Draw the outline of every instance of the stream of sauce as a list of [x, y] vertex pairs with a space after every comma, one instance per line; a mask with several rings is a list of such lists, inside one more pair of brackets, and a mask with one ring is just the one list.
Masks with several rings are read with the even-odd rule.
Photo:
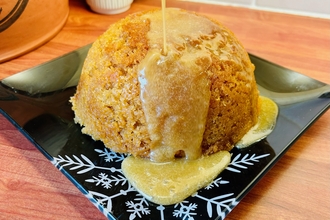
[[167, 47], [166, 32], [166, 21], [165, 17], [166, 9], [166, 0], [162, 0], [162, 19], [163, 35], [163, 54], [166, 55], [167, 55]]

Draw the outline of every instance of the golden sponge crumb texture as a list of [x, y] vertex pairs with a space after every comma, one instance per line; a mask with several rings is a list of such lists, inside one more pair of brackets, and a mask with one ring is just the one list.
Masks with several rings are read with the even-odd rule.
[[[163, 45], [151, 45], [148, 36], [151, 26], [153, 13], [159, 13], [159, 9], [132, 14], [111, 25], [108, 30], [95, 41], [90, 50], [85, 61], [76, 93], [71, 99], [73, 109], [75, 113], [75, 122], [83, 126], [82, 132], [91, 136], [96, 140], [100, 140], [109, 148], [116, 152], [129, 153], [135, 156], [149, 157], [151, 141], [140, 97], [140, 87], [138, 79], [138, 66], [143, 60], [150, 49], [160, 47]], [[203, 33], [197, 38], [181, 37], [185, 39], [184, 46], [188, 48], [196, 48], [196, 46], [208, 47], [212, 62], [206, 71], [209, 79], [211, 94], [209, 106], [202, 143], [202, 151], [205, 156], [223, 150], [230, 150], [257, 121], [258, 111], [258, 92], [254, 76], [254, 66], [251, 62], [246, 51], [231, 31], [218, 22], [197, 14], [181, 10], [176, 10], [182, 17], [187, 14], [210, 22], [212, 29], [212, 33]], [[203, 42], [213, 42], [212, 45]], [[180, 46], [175, 46], [180, 50]]]

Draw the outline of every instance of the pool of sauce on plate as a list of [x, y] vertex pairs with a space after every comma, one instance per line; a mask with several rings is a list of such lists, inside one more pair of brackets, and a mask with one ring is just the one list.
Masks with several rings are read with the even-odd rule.
[[212, 180], [216, 178], [221, 171], [225, 169], [230, 162], [231, 154], [225, 150], [217, 153], [194, 160], [177, 159], [175, 162], [160, 163], [156, 163], [144, 158], [144, 159], [131, 156], [126, 158], [122, 163], [122, 169], [126, 177], [135, 189], [147, 199], [157, 204], [166, 205], [174, 204], [182, 201], [194, 193], [199, 189], [208, 185]]
[[278, 107], [276, 103], [270, 99], [266, 97], [260, 96], [259, 99], [260, 106], [261, 106], [258, 117], [258, 120], [255, 126], [250, 129], [243, 137], [239, 142], [234, 145], [238, 148], [243, 148], [247, 147], [256, 142], [264, 138], [270, 134], [273, 130], [275, 126], [278, 113]]

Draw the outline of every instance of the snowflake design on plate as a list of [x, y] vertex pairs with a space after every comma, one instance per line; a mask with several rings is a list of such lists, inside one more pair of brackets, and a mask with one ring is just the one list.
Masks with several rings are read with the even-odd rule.
[[96, 187], [97, 186], [101, 184], [104, 188], [108, 189], [112, 187], [113, 183], [115, 185], [124, 185], [127, 181], [127, 180], [124, 175], [122, 175], [118, 174], [117, 176], [111, 175], [109, 178], [108, 174], [102, 172], [100, 173], [99, 173], [98, 177], [93, 176], [93, 179], [87, 179], [85, 180], [86, 182], [95, 183]]
[[141, 218], [143, 216], [141, 215], [146, 215], [150, 214], [150, 212], [149, 207], [148, 209], [149, 204], [145, 198], [143, 197], [138, 197], [133, 200], [135, 201], [128, 201], [125, 203], [127, 207], [128, 207], [127, 212], [131, 213], [129, 219], [134, 219], [137, 217]]
[[248, 169], [248, 165], [250, 165], [251, 166], [255, 164], [252, 162], [259, 162], [259, 160], [270, 155], [271, 154], [267, 154], [259, 155], [253, 154], [250, 156], [249, 154], [245, 154], [241, 159], [241, 154], [239, 154], [234, 157], [229, 165], [226, 169], [233, 172], [240, 173], [241, 173], [241, 170], [239, 169]]
[[188, 201], [184, 201], [176, 204], [175, 204], [174, 208], [178, 208], [180, 209], [175, 209], [173, 213], [173, 216], [182, 218], [183, 219], [191, 220], [195, 219], [192, 217], [198, 214], [195, 211], [198, 205], [194, 203], [189, 203]]
[[[164, 206], [160, 205], [151, 207], [150, 202], [138, 192], [127, 180], [120, 169], [113, 166], [107, 166], [106, 163], [121, 163], [127, 155], [116, 153], [106, 148], [102, 149], [95, 149], [95, 151], [106, 164], [101, 166], [95, 165], [93, 161], [84, 154], [71, 156], [67, 155], [54, 157], [52, 163], [59, 169], [67, 168], [70, 172], [74, 172], [78, 175], [86, 175], [89, 177], [84, 179], [85, 183], [93, 184], [96, 187], [101, 187], [106, 190], [111, 190], [114, 186], [121, 189], [110, 195], [106, 195], [103, 190], [100, 192], [93, 190], [88, 190], [86, 195], [108, 218], [112, 218], [110, 213], [113, 213], [113, 203], [114, 199], [125, 196], [131, 193], [135, 193], [135, 198], [125, 201], [126, 211], [130, 220], [137, 219], [141, 219], [157, 212], [161, 220], [170, 219], [168, 209], [172, 210], [172, 218], [177, 219], [194, 220], [198, 215], [198, 208], [206, 210], [208, 218], [224, 219], [226, 215], [239, 203], [234, 194], [230, 192], [222, 195], [217, 195], [209, 196], [205, 195], [199, 191], [194, 194], [189, 198], [172, 206]], [[227, 166], [226, 170], [230, 172], [239, 174], [243, 170], [247, 169], [257, 163], [262, 159], [270, 155], [265, 153], [260, 155], [252, 154], [244, 154], [239, 153], [232, 159], [231, 163]], [[230, 184], [229, 180], [224, 179], [220, 175], [202, 190], [209, 191]], [[87, 175], [92, 172], [94, 175]], [[197, 198], [198, 203], [194, 202]]]

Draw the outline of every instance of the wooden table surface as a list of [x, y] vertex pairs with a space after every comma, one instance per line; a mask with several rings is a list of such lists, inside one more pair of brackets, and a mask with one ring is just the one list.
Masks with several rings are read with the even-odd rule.
[[[226, 218], [230, 219], [330, 219], [330, 110], [315, 122]], [[21, 133], [2, 116], [0, 116], [0, 219], [106, 219], [94, 205], [88, 201], [73, 184], [50, 163]], [[187, 9], [211, 16], [224, 24], [234, 32], [249, 52], [286, 67], [297, 71], [321, 81], [330, 84], [330, 20], [252, 10], [242, 8], [175, 1], [168, 2], [168, 6], [173, 6]], [[64, 27], [58, 35], [50, 41], [39, 48], [19, 58], [0, 64], [0, 78], [4, 78], [23, 70], [35, 66], [69, 52], [92, 42], [114, 22], [130, 13], [151, 8], [160, 7], [160, 0], [135, 0], [130, 10], [122, 14], [109, 16], [96, 14], [90, 11], [84, 0], [70, 0], [70, 14]]]

